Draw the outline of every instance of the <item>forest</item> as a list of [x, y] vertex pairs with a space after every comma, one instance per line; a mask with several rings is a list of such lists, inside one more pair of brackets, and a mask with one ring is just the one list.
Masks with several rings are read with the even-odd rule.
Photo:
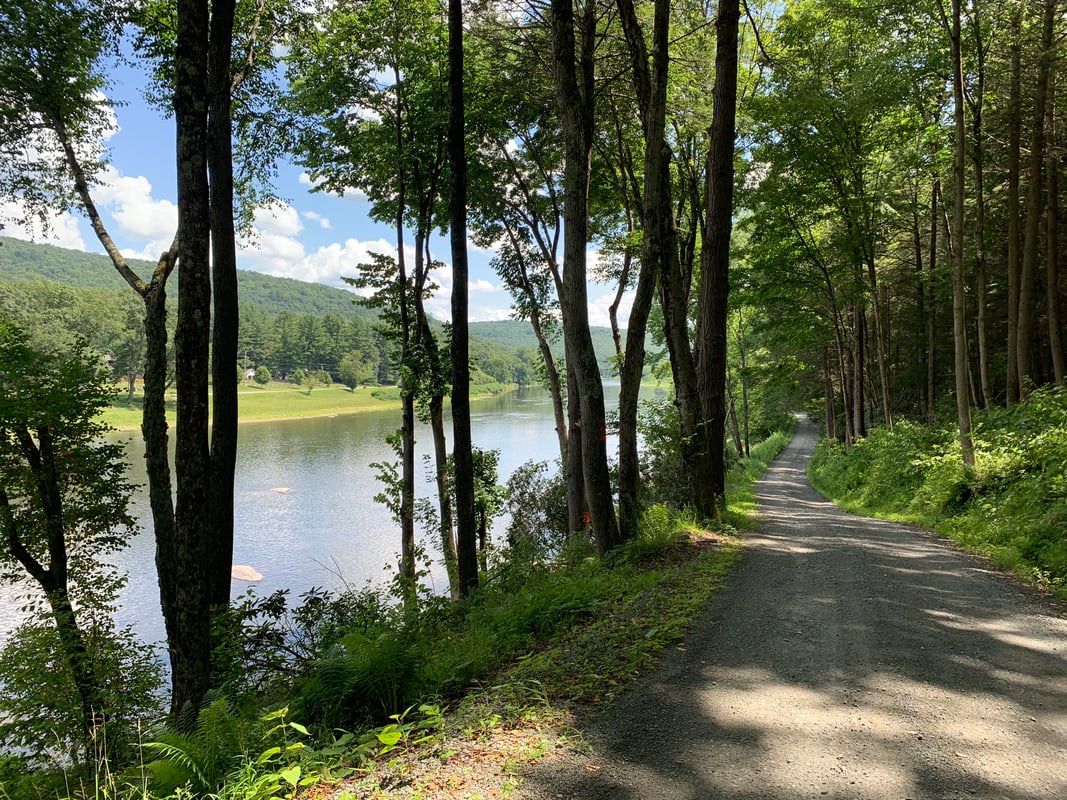
[[[851, 0], [466, 3], [207, 0], [28, 0], [0, 12], [0, 195], [26, 220], [63, 208], [84, 214], [121, 282], [98, 302], [124, 308], [124, 330], [142, 339], [143, 433], [168, 668], [108, 621], [120, 577], [107, 565], [132, 521], [115, 451], [95, 445], [111, 380], [85, 336], [56, 345], [36, 311], [0, 320], [0, 514], [4, 575], [36, 592], [35, 616], [0, 654], [0, 737], [13, 751], [0, 764], [4, 790], [50, 797], [294, 797], [405, 749], [566, 702], [601, 702], [675, 640], [737, 557], [737, 529], [752, 524], [751, 483], [786, 440], [793, 410], [820, 419], [826, 437], [812, 471], [825, 492], [877, 513], [917, 513], [1056, 591], [1067, 578], [1062, 454], [1067, 447], [1060, 267], [1058, 51], [1066, 24], [1060, 0]], [[244, 359], [280, 372], [340, 364], [347, 355], [376, 380], [397, 383], [402, 409], [381, 497], [396, 521], [400, 560], [388, 589], [231, 600], [237, 365]], [[241, 293], [234, 233], [276, 199], [273, 179], [282, 158], [303, 167], [317, 192], [366, 194], [373, 218], [395, 231], [397, 255], [373, 255], [349, 277], [377, 321], [251, 307]], [[559, 454], [558, 476], [527, 469], [499, 488], [491, 456], [471, 446], [469, 391], [481, 363], [468, 314], [468, 244], [493, 250], [493, 266], [535, 339], [508, 382], [541, 381], [552, 395]], [[131, 264], [114, 242], [94, 201], [111, 117], [105, 62], [118, 52], [152, 76], [145, 102], [175, 121], [179, 228], [156, 264]], [[587, 305], [590, 279], [618, 287], [610, 315], [618, 408], [608, 408]], [[450, 236], [451, 322], [443, 329], [427, 312], [438, 231]], [[436, 494], [432, 509], [415, 507], [415, 420], [430, 426]], [[421, 542], [437, 542], [449, 580], [445, 597], [422, 584]], [[508, 502], [513, 512], [506, 537], [487, 548], [486, 509]], [[45, 712], [36, 672], [15, 667], [48, 661], [58, 702]], [[670, 382], [670, 402], [641, 401], [648, 374]], [[177, 392], [177, 425], [167, 430], [163, 394]], [[999, 509], [986, 539], [973, 526]], [[141, 745], [138, 724], [158, 720]], [[28, 290], [5, 280], [6, 298]]]

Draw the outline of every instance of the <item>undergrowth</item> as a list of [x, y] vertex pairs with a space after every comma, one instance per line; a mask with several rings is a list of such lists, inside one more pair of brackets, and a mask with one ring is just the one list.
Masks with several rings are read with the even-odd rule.
[[820, 491], [851, 511], [922, 524], [951, 538], [967, 549], [988, 557], [996, 566], [1007, 569], [1067, 600], [1067, 392], [1062, 387], [1035, 391], [1025, 403], [1009, 408], [979, 412], [974, 416], [975, 468], [965, 469], [955, 426], [932, 427], [901, 421], [893, 429], [877, 428], [850, 448], [824, 439], [808, 466], [812, 482]]
[[[90, 775], [50, 785], [44, 776], [27, 776], [13, 763], [0, 761], [0, 798], [19, 800], [30, 797], [96, 800], [254, 800], [299, 796], [307, 786], [332, 782], [384, 760], [394, 763], [437, 743], [444, 735], [461, 736], [517, 720], [557, 720], [560, 710], [609, 702], [639, 673], [651, 667], [664, 649], [679, 645], [688, 627], [723, 581], [741, 551], [738, 529], [752, 524], [753, 484], [789, 439], [788, 434], [775, 434], [733, 465], [727, 487], [731, 505], [724, 522], [711, 524], [661, 504], [644, 510], [639, 535], [606, 558], [597, 558], [588, 542], [570, 542], [552, 553], [539, 552], [518, 541], [497, 556], [477, 594], [459, 603], [425, 596], [418, 610], [372, 602], [363, 594], [325, 613], [319, 626], [304, 618], [299, 649], [281, 620], [284, 597], [265, 604], [237, 604], [242, 613], [263, 619], [241, 621], [261, 644], [258, 654], [239, 649], [228, 654], [227, 674], [278, 668], [274, 660], [282, 647], [309, 652], [302, 665], [288, 665], [296, 677], [283, 693], [270, 681], [271, 695], [234, 702], [216, 697], [186, 730], [158, 729], [147, 734], [139, 764], [112, 773], [108, 764]], [[314, 593], [304, 604], [318, 608], [325, 600]], [[338, 630], [339, 619], [357, 623]], [[270, 626], [280, 626], [278, 636], [268, 635]]]

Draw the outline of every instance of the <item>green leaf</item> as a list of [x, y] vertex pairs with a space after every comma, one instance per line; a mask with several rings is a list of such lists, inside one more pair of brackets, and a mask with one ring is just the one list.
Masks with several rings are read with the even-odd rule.
[[298, 765], [294, 765], [288, 769], [279, 771], [279, 776], [291, 786], [295, 787], [300, 779], [301, 773], [301, 767]]

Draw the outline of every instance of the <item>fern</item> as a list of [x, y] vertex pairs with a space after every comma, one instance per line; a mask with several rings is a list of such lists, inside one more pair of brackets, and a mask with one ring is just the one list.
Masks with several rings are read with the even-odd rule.
[[194, 730], [187, 732], [165, 730], [142, 746], [158, 756], [144, 766], [151, 775], [153, 792], [164, 795], [172, 793], [182, 787], [187, 787], [197, 794], [211, 793], [217, 789], [245, 751], [247, 723], [233, 714], [225, 698], [218, 698], [201, 709], [197, 716]]

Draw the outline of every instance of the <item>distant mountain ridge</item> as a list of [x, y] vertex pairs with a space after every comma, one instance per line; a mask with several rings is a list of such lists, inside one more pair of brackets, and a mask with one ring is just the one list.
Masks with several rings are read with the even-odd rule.
[[[31, 243], [0, 235], [0, 279], [19, 282], [47, 280], [79, 288], [125, 289], [126, 285], [106, 255], [83, 252], [46, 244]], [[286, 311], [301, 314], [336, 314], [346, 317], [375, 317], [375, 312], [358, 304], [354, 294], [340, 288], [246, 270], [238, 270], [239, 302], [274, 315]], [[517, 320], [471, 322], [471, 335], [508, 350], [537, 347], [537, 342], [529, 322]], [[605, 367], [615, 351], [611, 330], [605, 327], [594, 327], [592, 331], [595, 350]], [[144, 278], [149, 278], [156, 264], [145, 260], [131, 259], [127, 262], [135, 272]], [[562, 358], [562, 341], [553, 344], [553, 353]]]

